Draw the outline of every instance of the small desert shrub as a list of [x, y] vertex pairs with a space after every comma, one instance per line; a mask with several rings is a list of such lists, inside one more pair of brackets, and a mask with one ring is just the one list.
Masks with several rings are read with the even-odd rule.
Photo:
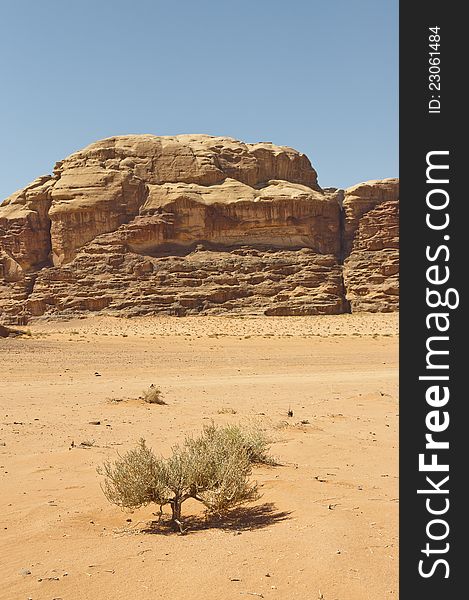
[[161, 389], [151, 385], [148, 389], [143, 392], [143, 398], [146, 403], [164, 405], [167, 403], [163, 399]]
[[85, 440], [81, 442], [80, 442], [79, 446], [87, 448], [90, 447], [94, 446], [96, 442], [94, 441], [96, 440]]
[[219, 415], [220, 414], [236, 414], [237, 412], [236, 410], [230, 407], [223, 407], [217, 411]]
[[273, 440], [261, 428], [259, 424], [253, 423], [248, 425], [236, 424], [230, 424], [222, 426], [216, 426], [213, 422], [209, 425], [205, 425], [203, 429], [204, 436], [212, 440], [217, 440], [217, 443], [236, 444], [244, 448], [251, 463], [258, 464], [275, 464], [275, 460], [269, 453], [270, 446]]
[[113, 463], [107, 461], [98, 471], [105, 478], [102, 487], [104, 493], [108, 500], [124, 509], [135, 509], [151, 503], [159, 504], [161, 512], [163, 506], [169, 504], [172, 511], [172, 522], [181, 528], [181, 506], [187, 499], [192, 498], [202, 503], [209, 513], [221, 514], [244, 503], [257, 499], [259, 496], [256, 484], [249, 480], [252, 470], [252, 460], [241, 436], [225, 427], [217, 427], [213, 424], [205, 427], [199, 437], [187, 437], [182, 445], [173, 447], [171, 456], [166, 459], [155, 455], [146, 445], [145, 441], [141, 439], [138, 446], [128, 452]]

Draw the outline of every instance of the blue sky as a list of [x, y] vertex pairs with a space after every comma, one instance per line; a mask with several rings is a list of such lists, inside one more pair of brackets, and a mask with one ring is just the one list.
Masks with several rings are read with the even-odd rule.
[[0, 136], [0, 200], [41, 174], [50, 173], [56, 161], [98, 139], [118, 134], [139, 133], [170, 135], [181, 133], [203, 133], [232, 136], [249, 142], [268, 141], [296, 148], [309, 156], [323, 186], [347, 187], [362, 180], [398, 176], [398, 0], [172, 0], [81, 0], [77, 3], [55, 0], [0, 2]]

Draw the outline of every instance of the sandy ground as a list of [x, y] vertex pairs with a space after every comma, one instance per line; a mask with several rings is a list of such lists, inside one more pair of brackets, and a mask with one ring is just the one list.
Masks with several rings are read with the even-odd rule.
[[[138, 319], [94, 318], [64, 322], [38, 322], [30, 327], [30, 336], [0, 340], [0, 479], [1, 492], [0, 543], [0, 599], [5, 600], [237, 600], [255, 598], [278, 600], [380, 600], [397, 597], [398, 560], [397, 385], [397, 315], [343, 315], [331, 317], [265, 318], [146, 318]], [[153, 449], [166, 455], [174, 443], [212, 419], [219, 423], [257, 420], [277, 438], [271, 449], [282, 466], [254, 468], [264, 497], [225, 523], [204, 522], [199, 504], [183, 505], [191, 530], [184, 536], [160, 530], [145, 531], [155, 506], [128, 514], [109, 504], [103, 495], [95, 468], [107, 458], [115, 458], [143, 435]], [[137, 398], [152, 383], [162, 388], [167, 406], [148, 405]], [[291, 406], [293, 418], [286, 417]]]

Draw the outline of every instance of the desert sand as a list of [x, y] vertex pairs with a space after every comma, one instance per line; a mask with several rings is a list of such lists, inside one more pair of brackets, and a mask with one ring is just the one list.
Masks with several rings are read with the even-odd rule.
[[[70, 321], [34, 322], [24, 337], [0, 339], [0, 390], [1, 572], [0, 599], [5, 600], [234, 600], [258, 598], [277, 600], [378, 600], [397, 598], [398, 562], [397, 529], [398, 505], [398, 399], [397, 314], [359, 314], [315, 317], [232, 318], [228, 317], [149, 317], [132, 319], [99, 317]], [[156, 452], [167, 454], [171, 446], [213, 419], [216, 423], [256, 421], [276, 438], [271, 448], [280, 465], [255, 467], [253, 476], [261, 485], [262, 498], [223, 522], [205, 521], [199, 504], [187, 502], [182, 509], [189, 530], [184, 536], [151, 525], [157, 507], [149, 506], [129, 514], [108, 503], [100, 488], [97, 465], [128, 450], [142, 435]], [[167, 406], [147, 405], [139, 397], [150, 384], [161, 387]]]

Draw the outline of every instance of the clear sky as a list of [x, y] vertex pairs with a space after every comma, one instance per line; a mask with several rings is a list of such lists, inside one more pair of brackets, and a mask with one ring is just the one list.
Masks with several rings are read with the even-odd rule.
[[50, 173], [56, 161], [98, 139], [118, 134], [139, 133], [170, 135], [181, 133], [204, 133], [230, 136], [250, 142], [265, 141], [291, 146], [307, 154], [318, 172], [320, 186], [346, 187], [363, 180], [398, 176], [398, 0], [84, 0], [69, 2], [62, 0], [0, 0], [0, 200], [40, 175]]

